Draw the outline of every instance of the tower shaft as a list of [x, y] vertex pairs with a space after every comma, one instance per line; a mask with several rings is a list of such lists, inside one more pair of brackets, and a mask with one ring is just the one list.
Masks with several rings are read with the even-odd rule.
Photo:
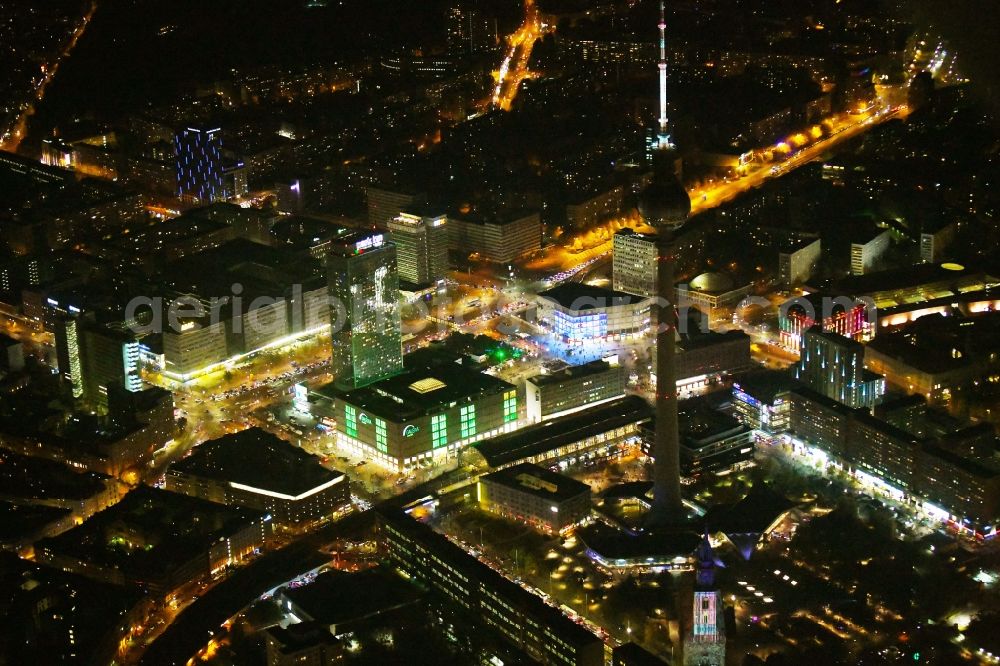
[[656, 303], [656, 388], [654, 442], [654, 475], [653, 504], [650, 515], [650, 526], [663, 526], [679, 520], [684, 514], [680, 488], [680, 462], [678, 412], [675, 364], [674, 260], [673, 256], [674, 246], [671, 232], [666, 229], [660, 229], [657, 241], [657, 273], [658, 297]]

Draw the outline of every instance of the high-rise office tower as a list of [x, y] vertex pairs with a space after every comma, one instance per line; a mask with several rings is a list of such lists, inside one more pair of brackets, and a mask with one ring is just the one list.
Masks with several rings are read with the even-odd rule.
[[640, 196], [639, 209], [646, 223], [657, 230], [656, 257], [657, 301], [650, 316], [656, 323], [656, 365], [657, 387], [655, 398], [654, 478], [653, 501], [648, 523], [652, 527], [663, 527], [683, 521], [685, 516], [680, 490], [680, 455], [675, 360], [675, 334], [676, 326], [674, 274], [674, 234], [686, 221], [691, 209], [689, 196], [676, 176], [673, 152], [666, 125], [665, 72], [665, 26], [661, 2], [660, 38], [661, 42], [660, 83], [660, 141], [654, 154], [654, 178]]
[[130, 392], [139, 392], [143, 386], [139, 371], [139, 340], [122, 324], [98, 324], [92, 312], [63, 314], [57, 319], [54, 332], [60, 374], [70, 389], [72, 396], [85, 402], [93, 408], [103, 411], [108, 410], [108, 396], [110, 391], [120, 389]]
[[203, 204], [211, 203], [225, 199], [224, 174], [221, 128], [205, 129], [188, 127], [178, 131], [175, 137], [177, 192], [178, 197]]
[[357, 388], [402, 371], [403, 366], [399, 304], [399, 283], [396, 245], [379, 233], [361, 232], [338, 239], [332, 246], [328, 259], [328, 272], [332, 334], [332, 363], [337, 385], [346, 389]]
[[448, 268], [448, 235], [447, 218], [444, 214], [430, 215], [404, 212], [389, 223], [392, 240], [396, 244], [398, 271], [400, 280], [419, 286], [430, 285], [444, 278]]
[[447, 45], [449, 50], [456, 53], [471, 53], [496, 46], [498, 42], [496, 19], [490, 17], [475, 7], [475, 2], [454, 2], [447, 10], [445, 19], [447, 36]]
[[612, 285], [614, 290], [642, 296], [655, 296], [657, 289], [656, 259], [657, 255], [657, 238], [655, 234], [640, 233], [628, 227], [615, 233], [613, 237], [612, 276]]
[[386, 230], [390, 222], [397, 217], [404, 211], [426, 203], [426, 194], [414, 189], [394, 184], [383, 186], [370, 185], [366, 187], [367, 209], [368, 221], [371, 226], [379, 230]]
[[79, 317], [66, 315], [59, 317], [55, 324], [55, 342], [59, 372], [69, 389], [73, 398], [81, 399], [84, 393], [80, 322]]
[[885, 392], [885, 381], [883, 377], [864, 369], [864, 344], [832, 332], [824, 332], [820, 326], [814, 326], [803, 333], [800, 351], [800, 359], [794, 371], [795, 377], [816, 392], [851, 407], [873, 407]]
[[716, 568], [719, 564], [706, 535], [696, 552], [696, 576], [690, 629], [685, 633], [683, 649], [683, 666], [724, 666], [726, 651], [725, 626], [723, 611], [722, 596], [714, 581]]

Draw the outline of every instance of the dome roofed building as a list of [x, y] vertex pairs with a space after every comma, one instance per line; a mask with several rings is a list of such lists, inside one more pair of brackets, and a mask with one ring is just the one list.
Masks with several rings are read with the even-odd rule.
[[752, 291], [753, 283], [737, 283], [732, 275], [718, 272], [703, 272], [686, 284], [677, 285], [677, 296], [680, 302], [694, 307], [708, 315], [711, 321], [722, 315], [728, 315], [727, 309], [737, 307]]
[[716, 272], [706, 272], [699, 275], [690, 282], [689, 287], [693, 290], [700, 292], [711, 294], [724, 293], [733, 289], [734, 282], [729, 276]]

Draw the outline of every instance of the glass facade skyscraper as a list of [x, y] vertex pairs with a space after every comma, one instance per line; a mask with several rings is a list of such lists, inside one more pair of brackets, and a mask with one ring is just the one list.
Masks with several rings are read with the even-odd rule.
[[378, 233], [358, 233], [340, 239], [332, 246], [328, 261], [328, 275], [331, 306], [333, 370], [338, 386], [348, 389], [361, 387], [402, 371], [403, 367], [399, 304], [399, 283], [395, 245]]

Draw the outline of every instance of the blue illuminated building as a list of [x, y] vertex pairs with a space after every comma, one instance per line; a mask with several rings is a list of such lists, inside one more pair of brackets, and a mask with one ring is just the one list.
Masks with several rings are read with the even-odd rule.
[[619, 342], [644, 335], [649, 325], [649, 311], [651, 299], [611, 290], [578, 283], [566, 283], [538, 294], [538, 315], [542, 328], [547, 330], [563, 343], [578, 344], [592, 341]]
[[601, 313], [589, 315], [575, 316], [564, 312], [556, 311], [553, 315], [553, 332], [564, 340], [582, 341], [605, 337], [608, 333], [608, 319], [606, 313]]
[[864, 368], [864, 345], [858, 342], [835, 333], [823, 331], [820, 326], [814, 326], [803, 333], [800, 351], [800, 360], [793, 372], [795, 378], [813, 390], [852, 408], [864, 407], [869, 409], [877, 403], [885, 392], [885, 378]]
[[223, 162], [221, 128], [205, 129], [186, 127], [175, 134], [177, 193], [180, 198], [206, 204], [223, 200], [227, 197], [223, 185], [224, 167]]
[[768, 370], [749, 373], [736, 378], [732, 387], [733, 404], [736, 415], [748, 428], [773, 435], [785, 432], [789, 426], [790, 403], [789, 394], [793, 381], [788, 373]]

